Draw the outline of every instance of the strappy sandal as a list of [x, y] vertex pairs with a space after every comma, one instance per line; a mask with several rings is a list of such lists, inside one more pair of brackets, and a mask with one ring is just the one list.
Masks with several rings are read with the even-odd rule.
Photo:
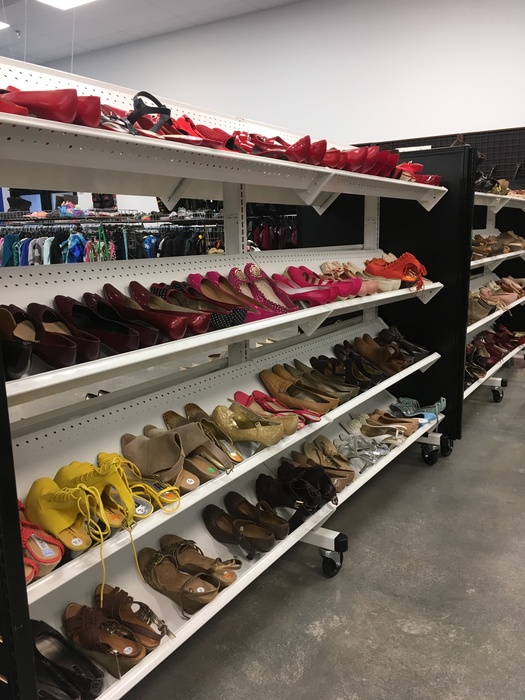
[[342, 470], [348, 470], [348, 460], [342, 455], [339, 452], [332, 441], [321, 434], [314, 439], [314, 444], [318, 451], [328, 459], [332, 465]]
[[167, 535], [162, 537], [160, 541], [161, 550], [172, 556], [179, 571], [192, 575], [209, 574], [216, 578], [222, 588], [229, 586], [237, 579], [235, 571], [241, 568], [242, 564], [240, 560], [235, 558], [223, 562], [220, 558], [213, 559], [204, 555], [202, 551], [194, 541], [185, 539], [175, 535]]
[[[166, 622], [158, 617], [146, 604], [136, 601], [125, 591], [117, 587], [113, 588], [109, 584], [97, 586], [94, 597], [95, 607], [103, 612], [106, 617], [113, 619], [133, 632], [140, 643], [145, 647], [146, 651], [150, 651], [158, 647], [163, 636], [167, 635], [171, 638], [175, 637], [167, 626]], [[156, 624], [159, 634], [152, 629], [151, 624]], [[132, 608], [138, 606], [137, 611]]]
[[113, 677], [120, 679], [123, 673], [127, 672], [141, 661], [146, 656], [146, 649], [138, 640], [132, 631], [115, 620], [109, 618], [101, 611], [74, 603], [70, 603], [64, 611], [64, 626], [67, 633], [75, 645], [81, 649], [83, 653], [94, 660], [108, 670]]
[[[308, 470], [321, 467], [324, 472], [329, 478], [335, 489], [336, 493], [339, 493], [354, 480], [357, 472], [355, 466], [349, 465], [352, 467], [345, 470], [340, 470], [332, 464], [323, 456], [312, 459], [303, 454], [293, 450], [291, 454], [291, 459], [281, 458], [281, 464], [289, 465], [291, 464], [297, 468], [307, 472]], [[323, 464], [320, 463], [319, 459], [323, 460]], [[317, 452], [318, 456], [321, 453]]]
[[206, 527], [214, 539], [224, 544], [237, 544], [247, 553], [246, 555], [249, 560], [253, 558], [257, 552], [269, 552], [275, 544], [275, 537], [272, 531], [245, 519], [238, 519], [234, 518], [216, 505], [210, 504], [204, 510], [202, 514]]
[[18, 499], [18, 506], [22, 544], [24, 551], [24, 565], [27, 585], [35, 578], [41, 577], [51, 572], [61, 560], [65, 551], [64, 545], [57, 539], [46, 532], [36, 524], [28, 521], [25, 516], [25, 507], [22, 502]]
[[154, 589], [172, 600], [179, 606], [182, 616], [186, 619], [216, 598], [220, 587], [219, 582], [215, 577], [208, 574], [189, 575], [180, 571], [177, 567], [175, 559], [168, 553], [144, 547], [138, 554], [139, 567], [145, 581]]
[[191, 422], [198, 423], [208, 438], [224, 451], [231, 460], [238, 463], [243, 461], [243, 457], [237, 449], [231, 439], [215, 424], [210, 415], [196, 404], [192, 403], [187, 403], [184, 408], [187, 417]]
[[280, 517], [266, 501], [258, 501], [254, 507], [246, 498], [237, 492], [231, 491], [224, 496], [224, 502], [229, 513], [233, 518], [250, 520], [272, 532], [277, 540], [282, 540], [288, 535], [289, 531], [288, 521]]

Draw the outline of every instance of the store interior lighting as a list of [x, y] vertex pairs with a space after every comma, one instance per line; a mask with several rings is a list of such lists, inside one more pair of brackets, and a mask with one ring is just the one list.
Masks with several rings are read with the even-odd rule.
[[96, 0], [37, 0], [40, 2], [49, 5], [58, 9], [65, 10], [73, 9], [80, 6], [90, 3], [94, 2]]

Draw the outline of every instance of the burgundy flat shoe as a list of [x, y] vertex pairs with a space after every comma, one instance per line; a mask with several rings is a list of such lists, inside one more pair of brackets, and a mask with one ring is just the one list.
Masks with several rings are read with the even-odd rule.
[[77, 346], [68, 336], [46, 331], [42, 324], [18, 307], [14, 305], [2, 305], [0, 308], [6, 309], [11, 313], [16, 324], [12, 334], [14, 340], [31, 342], [33, 355], [37, 356], [52, 368], [57, 369], [75, 364], [77, 357]]
[[136, 281], [131, 281], [129, 287], [132, 299], [138, 303], [145, 310], [155, 313], [172, 314], [178, 318], [185, 318], [187, 322], [187, 330], [195, 334], [205, 333], [209, 329], [211, 313], [202, 312], [193, 312], [182, 307], [175, 306], [148, 291], [145, 287]]
[[81, 330], [86, 331], [97, 337], [102, 343], [115, 352], [120, 353], [136, 350], [139, 344], [139, 334], [129, 327], [117, 322], [107, 320], [91, 309], [72, 298], [61, 295], [57, 295], [54, 299], [55, 306], [59, 312], [70, 323]]
[[139, 348], [143, 348], [150, 347], [158, 343], [159, 335], [158, 329], [150, 325], [128, 321], [101, 296], [97, 294], [89, 293], [84, 293], [83, 300], [87, 307], [95, 311], [98, 315], [107, 320], [119, 323], [132, 329], [139, 334]]
[[70, 323], [50, 307], [37, 303], [30, 303], [27, 307], [27, 312], [33, 321], [41, 324], [44, 330], [51, 333], [61, 334], [74, 342], [77, 349], [76, 362], [86, 362], [98, 359], [100, 352], [100, 340], [92, 334], [80, 330]]
[[77, 91], [73, 89], [45, 90], [39, 91], [22, 91], [10, 86], [7, 93], [1, 95], [1, 99], [27, 109], [30, 115], [34, 115], [39, 118], [57, 121], [67, 123], [73, 123], [77, 115], [78, 101]]
[[152, 311], [144, 310], [137, 302], [123, 294], [111, 284], [105, 284], [103, 288], [104, 294], [107, 300], [125, 319], [143, 322], [156, 328], [163, 334], [173, 340], [177, 340], [183, 337], [187, 328], [187, 319], [174, 314], [169, 314], [158, 311]]
[[387, 163], [390, 155], [390, 151], [380, 151], [377, 156], [377, 160], [373, 167], [369, 170], [367, 174], [377, 176]]
[[346, 152], [346, 161], [345, 170], [353, 172], [358, 172], [365, 162], [367, 157], [368, 151], [368, 147], [361, 147], [347, 151]]

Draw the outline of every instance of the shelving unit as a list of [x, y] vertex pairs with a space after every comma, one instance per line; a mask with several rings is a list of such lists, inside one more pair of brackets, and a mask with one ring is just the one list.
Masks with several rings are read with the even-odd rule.
[[474, 199], [474, 205], [485, 206], [495, 214], [504, 207], [521, 209], [525, 212], [525, 198], [512, 196], [495, 195], [495, 194], [475, 192]]
[[524, 346], [518, 346], [505, 355], [501, 361], [494, 365], [486, 372], [485, 376], [479, 379], [475, 382], [465, 389], [464, 396], [465, 399], [481, 386], [484, 385], [492, 387], [493, 398], [496, 403], [499, 403], [503, 397], [503, 392], [499, 389], [507, 386], [506, 380], [498, 379], [494, 377], [504, 366], [506, 364], [514, 357], [521, 352], [525, 352]]
[[[5, 268], [0, 272], [1, 300], [24, 307], [36, 298], [50, 304], [56, 292], [79, 298], [84, 291], [99, 292], [107, 280], [126, 293], [129, 281], [136, 278], [144, 285], [186, 276], [189, 268], [202, 272], [242, 267], [252, 259], [246, 253], [246, 201], [306, 204], [322, 214], [343, 193], [364, 196], [366, 217], [361, 246], [338, 251], [355, 261], [384, 253], [380, 247], [379, 197], [416, 202], [428, 211], [445, 196], [446, 189], [170, 143], [35, 119], [0, 116], [0, 170], [8, 180], [2, 185], [102, 191], [160, 196], [171, 207], [182, 197], [223, 199], [227, 256], [222, 256], [85, 265], [30, 270]], [[444, 286], [436, 281], [419, 293], [405, 289], [302, 310], [279, 317], [108, 358], [67, 369], [43, 373], [6, 384], [0, 407], [6, 444], [12, 444], [13, 458], [3, 462], [9, 477], [0, 494], [0, 534], [16, 532], [14, 475], [19, 496], [23, 499], [34, 478], [54, 475], [61, 466], [77, 459], [94, 463], [98, 452], [119, 452], [119, 437], [127, 431], [137, 435], [149, 422], [160, 426], [163, 410], [183, 411], [184, 404], [194, 401], [210, 412], [216, 404], [225, 404], [234, 391], [259, 388], [257, 373], [277, 362], [331, 353], [334, 344], [367, 332], [374, 335], [387, 325], [378, 317], [378, 307], [430, 301]], [[332, 436], [342, 429], [336, 422], [358, 407], [365, 411], [387, 406], [397, 398], [387, 390], [438, 363], [441, 354], [436, 352], [330, 412], [319, 421], [244, 460], [229, 474], [223, 474], [182, 498], [179, 509], [171, 514], [159, 513], [137, 524], [132, 533], [138, 548], [157, 545], [160, 537], [171, 531], [196, 541], [208, 555], [230, 559], [232, 551], [214, 540], [201, 523], [200, 512], [208, 503], [218, 503], [232, 487], [254, 501], [253, 480], [261, 472], [273, 473], [280, 456], [322, 431]], [[167, 621], [176, 637], [163, 643], [120, 681], [107, 676], [103, 700], [120, 698], [299, 540], [335, 550], [338, 534], [321, 527], [337, 507], [329, 502], [265, 555], [244, 563], [236, 582], [189, 620], [181, 619], [174, 604], [148, 587], [137, 574], [128, 533], [121, 532], [103, 544], [108, 583], [119, 586], [150, 606]], [[8, 688], [11, 699], [31, 700], [35, 697], [29, 618], [43, 619], [60, 629], [63, 606], [72, 601], [90, 605], [94, 588], [100, 581], [100, 548], [92, 548], [29, 587], [25, 599], [20, 546], [0, 581], [2, 604], [14, 612], [10, 623], [0, 633], [9, 643], [11, 665]], [[38, 88], [75, 87], [80, 94], [98, 93], [107, 104], [128, 108], [134, 92], [1, 58], [0, 73], [4, 83]], [[442, 416], [426, 425], [364, 473], [339, 496], [340, 505], [415, 441], [422, 441], [422, 453], [436, 457], [442, 438], [435, 430]], [[296, 134], [167, 102], [174, 111], [183, 111], [196, 121], [232, 131], [236, 129], [279, 135], [294, 141]], [[327, 250], [295, 251], [255, 254], [252, 258], [269, 273], [284, 270], [286, 261], [315, 266], [331, 257]], [[187, 373], [179, 371], [181, 359], [228, 348], [227, 366], [204, 362]], [[83, 392], [102, 385], [112, 392], [99, 400], [83, 401]], [[270, 346], [260, 343], [283, 329], [290, 329], [293, 337]], [[334, 331], [319, 328], [329, 317], [339, 318]], [[259, 341], [256, 353], [248, 341]], [[14, 637], [11, 629], [25, 633]]]

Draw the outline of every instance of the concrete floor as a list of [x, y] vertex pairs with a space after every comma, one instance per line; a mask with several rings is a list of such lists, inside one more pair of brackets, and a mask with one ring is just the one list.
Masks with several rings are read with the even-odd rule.
[[198, 700], [525, 700], [525, 517], [525, 371], [508, 369], [509, 386], [502, 404], [493, 404], [489, 388], [480, 388], [465, 404], [464, 435], [449, 459], [441, 459], [434, 468], [423, 467], [415, 446], [368, 483], [329, 522], [329, 527], [348, 533], [351, 544], [342, 572], [331, 581], [321, 577], [317, 550], [299, 543], [128, 695], [125, 700], [156, 698]]

